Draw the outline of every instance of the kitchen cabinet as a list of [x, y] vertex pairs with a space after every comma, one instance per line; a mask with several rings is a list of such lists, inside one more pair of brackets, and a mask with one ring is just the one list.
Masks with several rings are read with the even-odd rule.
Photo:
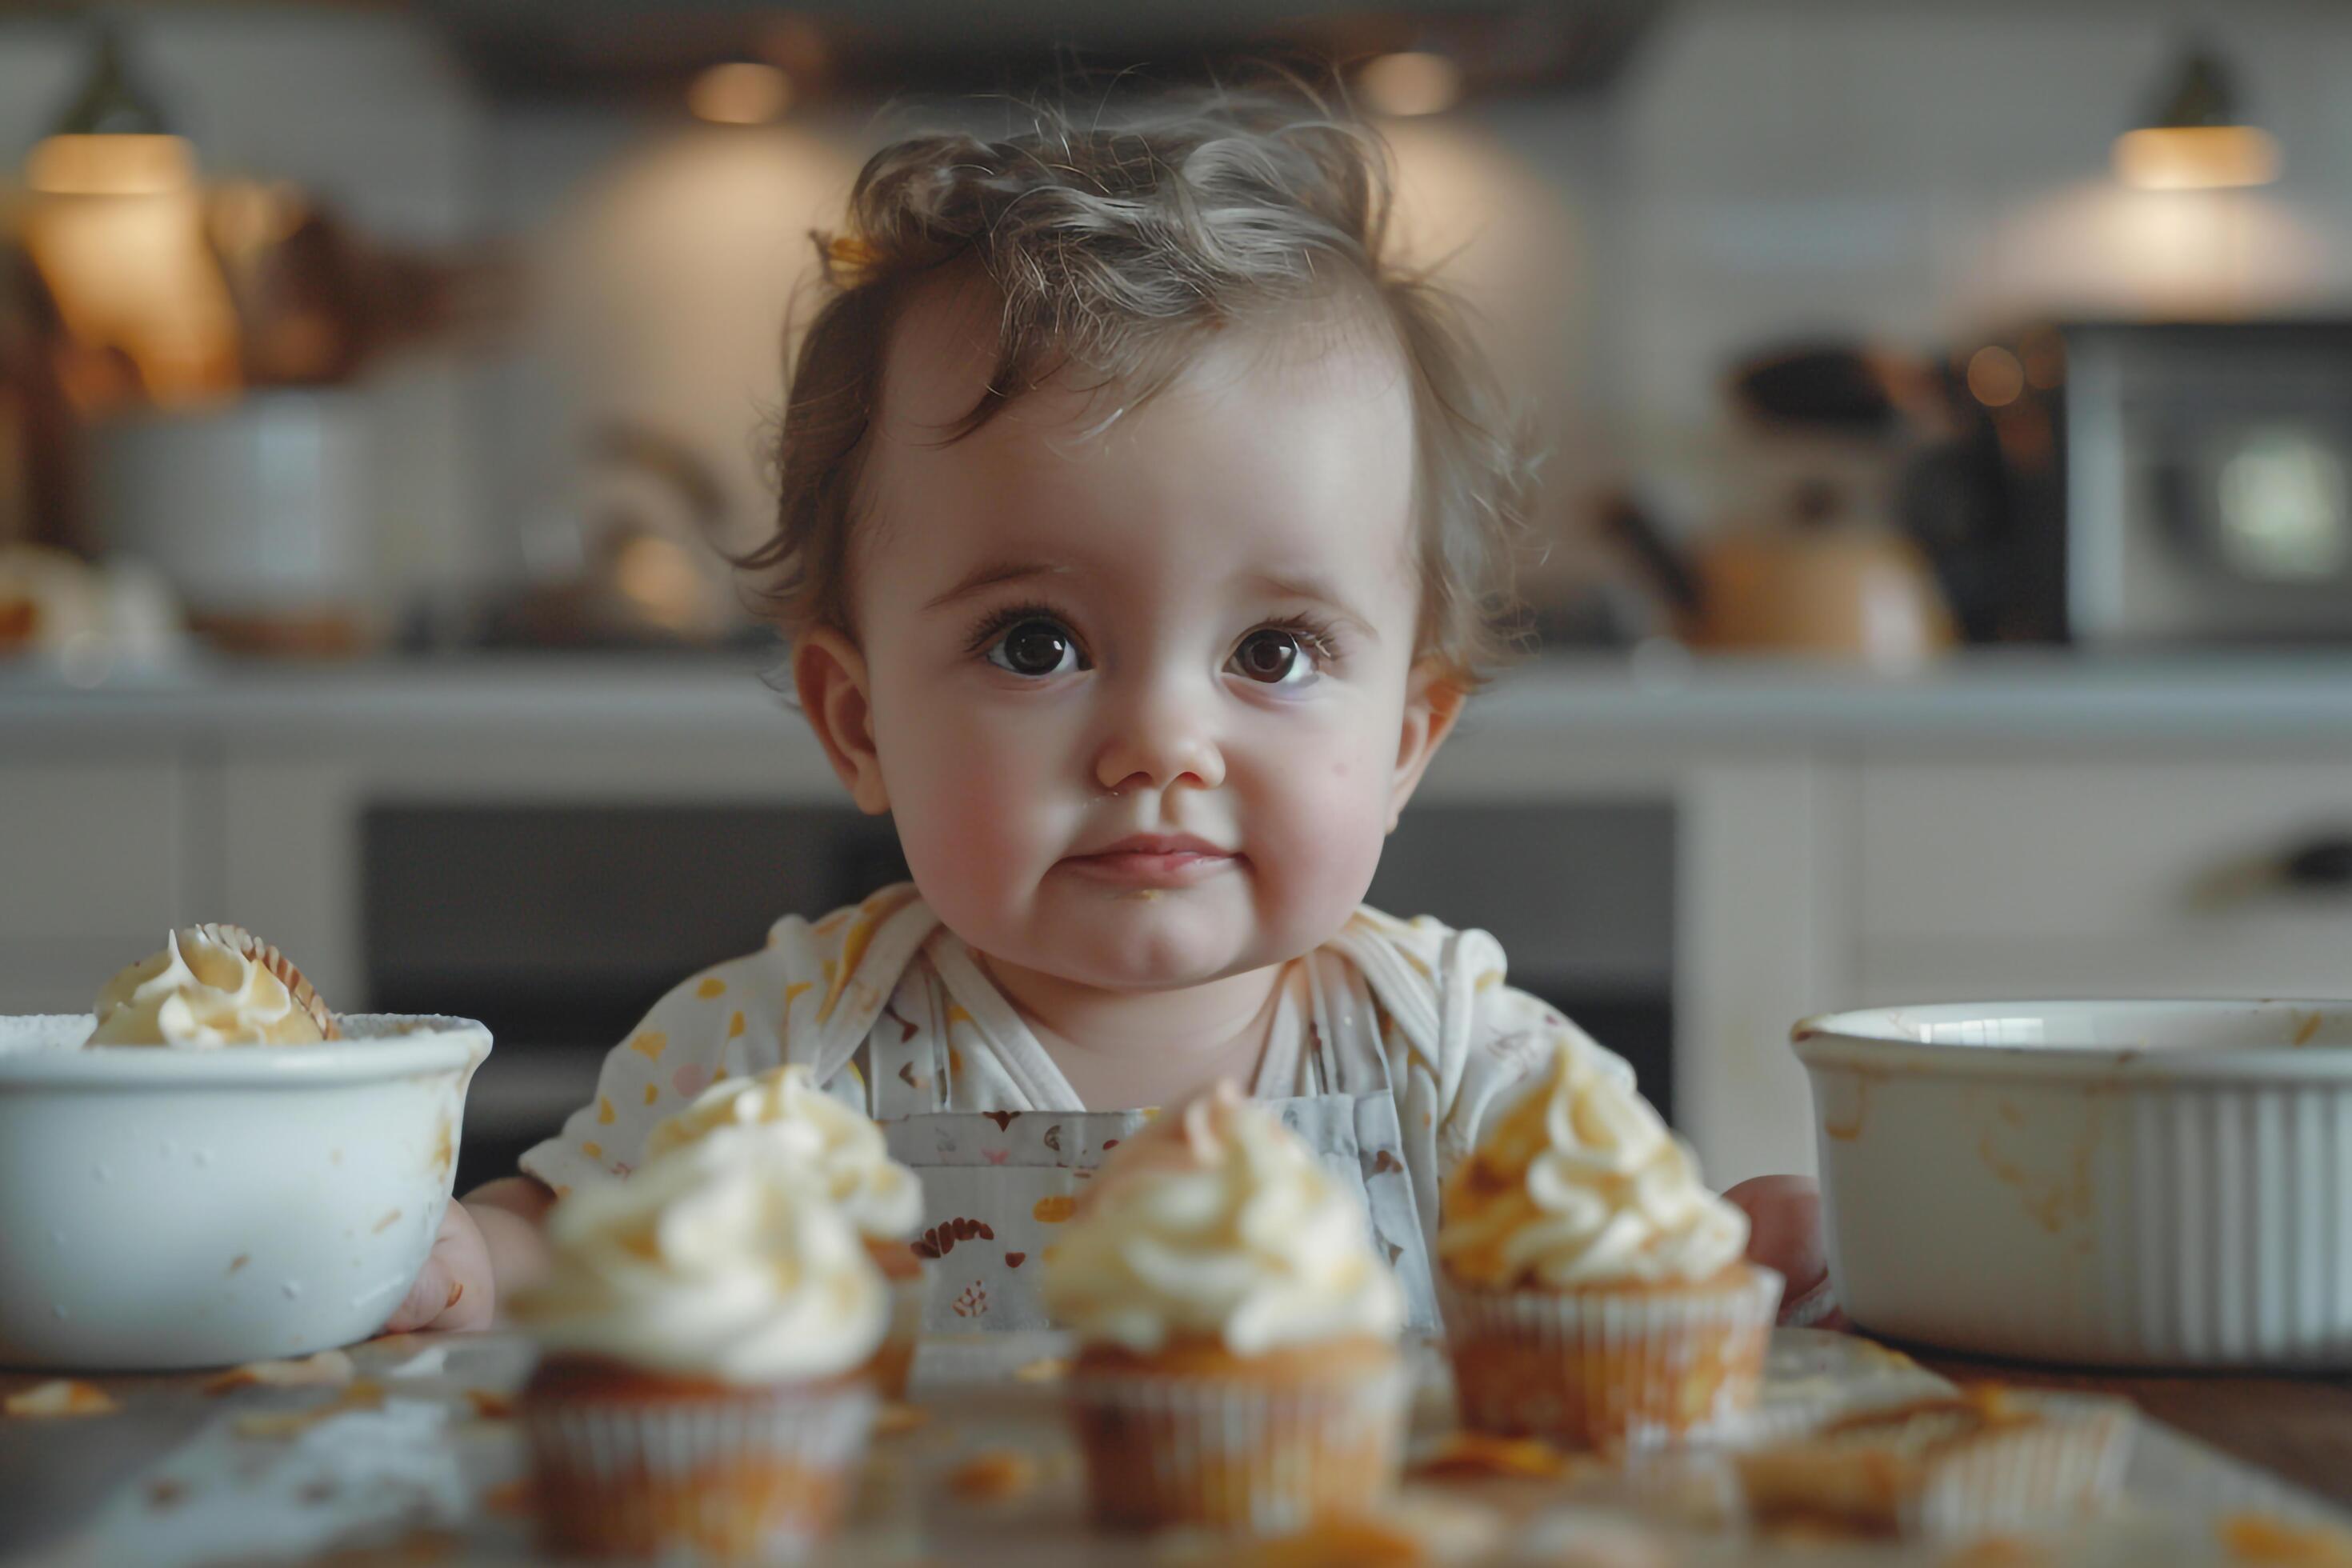
[[[1718, 1181], [1812, 1166], [1810, 1094], [1784, 1039], [1798, 1016], [1843, 1005], [2000, 995], [2345, 994], [2352, 983], [2352, 896], [2275, 886], [2259, 869], [2314, 837], [2352, 831], [2352, 659], [2094, 666], [2050, 660], [1973, 660], [1906, 682], [1787, 666], [1708, 665], [1657, 672], [1618, 661], [1543, 661], [1481, 697], [1430, 775], [1412, 821], [1446, 822], [1442, 843], [1403, 837], [1388, 871], [1396, 899], [1503, 933], [1517, 976], [1537, 986], [1656, 997], [1671, 1006], [1673, 1111]], [[342, 1005], [369, 998], [369, 815], [453, 809], [835, 808], [841, 798], [817, 747], [749, 667], [711, 662], [519, 660], [286, 672], [230, 668], [168, 685], [73, 692], [30, 677], [0, 679], [0, 1006], [11, 1011], [84, 1009], [96, 983], [183, 919], [235, 918], [288, 947]], [[449, 874], [449, 899], [473, 908], [503, 896], [499, 878]], [[403, 885], [429, 919], [436, 868], [410, 866]], [[577, 1092], [567, 1079], [512, 1090], [560, 1107]]]
[[2352, 889], [2292, 885], [2281, 868], [2301, 848], [2352, 839], [2352, 763], [2323, 752], [2301, 757], [2252, 755], [2225, 763], [2171, 756], [1873, 763], [1859, 770], [1856, 976], [1868, 1001], [1901, 1000], [1926, 985], [1955, 1000], [1999, 990], [2043, 995], [2212, 991], [2284, 994], [2342, 994], [2352, 983]]
[[52, 985], [58, 973], [104, 975], [132, 952], [146, 951], [165, 922], [206, 917], [196, 913], [211, 895], [217, 863], [201, 835], [203, 769], [189, 769], [173, 752], [112, 748], [64, 756], [0, 746], [0, 1013], [58, 1010], [63, 1001]]

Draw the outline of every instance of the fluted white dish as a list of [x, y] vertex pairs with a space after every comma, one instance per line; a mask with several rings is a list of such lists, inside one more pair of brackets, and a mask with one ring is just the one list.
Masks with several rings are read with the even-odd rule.
[[2352, 1368], [2352, 1002], [2092, 1001], [1901, 1006], [1822, 1016], [1797, 1026], [1792, 1043], [1812, 1082], [1832, 1282], [1850, 1317], [1874, 1332], [1964, 1352], [2056, 1363], [2158, 1367]]
[[447, 1017], [344, 1015], [339, 1043], [200, 1050], [138, 1047], [74, 1048], [92, 1029], [89, 1016], [0, 1017], [0, 1366], [100, 1371], [202, 1366], [308, 1353], [372, 1334], [402, 1300], [431, 1246], [451, 1191], [467, 1089], [492, 1043], [483, 1025]]

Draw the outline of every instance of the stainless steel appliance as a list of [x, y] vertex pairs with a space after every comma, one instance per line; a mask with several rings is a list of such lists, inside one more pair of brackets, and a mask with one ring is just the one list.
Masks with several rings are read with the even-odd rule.
[[2065, 626], [2076, 642], [2099, 645], [2352, 641], [2352, 321], [2279, 321], [2065, 327], [2061, 405]]

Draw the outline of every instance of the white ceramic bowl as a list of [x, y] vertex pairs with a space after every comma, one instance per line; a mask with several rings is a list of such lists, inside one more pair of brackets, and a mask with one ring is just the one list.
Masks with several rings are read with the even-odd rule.
[[1880, 1009], [1817, 1017], [1797, 1026], [1793, 1047], [1812, 1078], [1832, 1279], [1856, 1323], [1888, 1336], [1996, 1356], [2102, 1365], [2322, 1368], [2352, 1367], [2352, 1002], [1993, 1002]]
[[0, 1018], [0, 1365], [100, 1371], [201, 1366], [300, 1354], [352, 1342], [374, 1331], [402, 1299], [426, 1256], [451, 1190], [466, 1090], [492, 1042], [482, 1025], [449, 1018], [345, 1015], [343, 1042], [299, 1047], [71, 1049], [93, 1026], [88, 1016]]

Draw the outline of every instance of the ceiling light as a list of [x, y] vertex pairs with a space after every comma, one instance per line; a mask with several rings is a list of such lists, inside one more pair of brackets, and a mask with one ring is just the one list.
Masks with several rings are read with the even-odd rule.
[[118, 37], [110, 28], [100, 26], [89, 75], [48, 135], [35, 147], [25, 163], [27, 184], [43, 194], [74, 195], [136, 195], [162, 194], [186, 188], [194, 179], [194, 159], [187, 142], [172, 133], [157, 108], [127, 72]]
[[2246, 126], [2149, 127], [2128, 132], [2117, 139], [2114, 151], [2115, 171], [2124, 184], [2147, 190], [2179, 190], [2250, 186], [2271, 183], [2278, 177], [2283, 158], [2276, 139], [2258, 127]]
[[2227, 69], [2210, 51], [2193, 47], [2183, 58], [2176, 81], [2148, 121], [2117, 137], [2112, 152], [2116, 176], [2128, 185], [2146, 190], [2181, 190], [2259, 185], [2277, 179], [2283, 160], [2278, 142], [2268, 132], [2242, 121]]
[[1446, 56], [1426, 52], [1403, 52], [1380, 56], [1366, 63], [1359, 75], [1359, 88], [1366, 101], [1378, 113], [1398, 118], [1436, 114], [1453, 106], [1461, 96], [1462, 74], [1459, 66]]
[[750, 62], [730, 62], [709, 68], [694, 79], [687, 94], [689, 110], [699, 119], [719, 124], [757, 125], [775, 120], [792, 101], [791, 80], [782, 69], [771, 65]]

